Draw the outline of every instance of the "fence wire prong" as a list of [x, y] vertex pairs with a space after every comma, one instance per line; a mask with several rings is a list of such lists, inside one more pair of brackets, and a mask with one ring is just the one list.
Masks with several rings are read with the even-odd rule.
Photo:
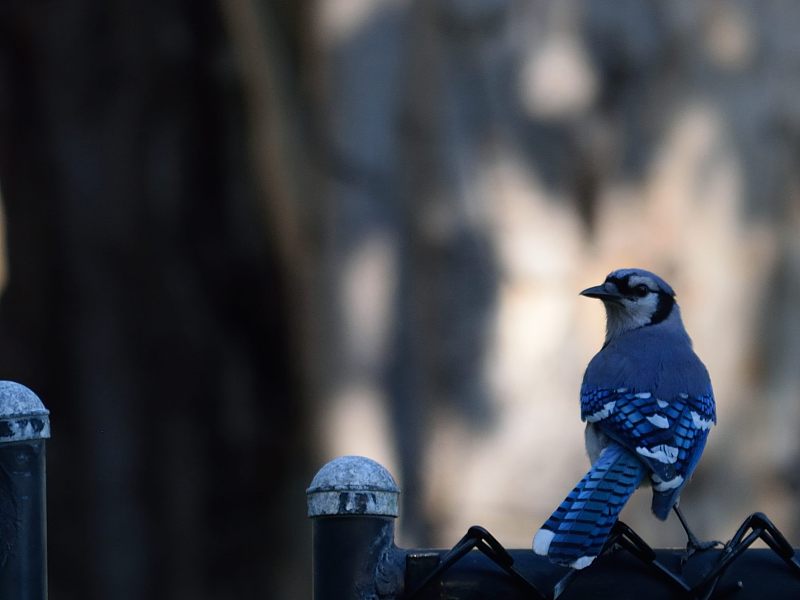
[[[511, 599], [555, 600], [559, 596], [617, 598], [620, 591], [665, 594], [689, 600], [719, 600], [730, 597], [752, 598], [775, 597], [776, 590], [781, 597], [800, 596], [800, 559], [786, 537], [763, 512], [749, 514], [722, 548], [695, 554], [684, 564], [680, 560], [681, 549], [655, 549], [623, 521], [616, 521], [596, 563], [580, 571], [556, 565], [528, 549], [507, 549], [485, 528], [474, 524], [450, 550], [397, 548], [394, 541], [394, 519], [397, 515], [399, 490], [389, 472], [366, 457], [337, 458], [318, 472], [307, 492], [314, 537], [314, 598], [318, 600], [341, 597], [364, 598], [390, 597], [406, 600], [421, 600], [431, 598], [478, 598], [502, 596]], [[747, 551], [757, 539], [762, 539], [768, 548]], [[737, 571], [733, 566], [743, 555]]]

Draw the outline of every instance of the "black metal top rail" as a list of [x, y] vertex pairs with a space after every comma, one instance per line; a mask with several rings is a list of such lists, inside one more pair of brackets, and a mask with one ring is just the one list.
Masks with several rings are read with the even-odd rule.
[[[486, 529], [474, 525], [451, 550], [405, 550], [394, 546], [394, 528], [399, 490], [388, 472], [381, 465], [362, 457], [340, 457], [319, 471], [308, 491], [310, 515], [313, 519], [314, 600], [389, 600], [467, 600], [483, 598], [515, 599], [662, 599], [683, 598], [701, 600], [724, 598], [749, 599], [800, 598], [800, 565], [796, 551], [764, 513], [751, 514], [721, 549], [711, 549], [689, 555], [680, 550], [654, 550], [628, 526], [618, 521], [598, 560], [590, 567], [581, 571], [556, 566], [529, 550], [506, 550]], [[758, 538], [765, 542], [767, 549], [749, 549]]]

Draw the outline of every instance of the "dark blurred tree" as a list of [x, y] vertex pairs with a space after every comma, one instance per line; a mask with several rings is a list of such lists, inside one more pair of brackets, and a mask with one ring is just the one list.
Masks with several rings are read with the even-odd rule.
[[[304, 415], [296, 382], [296, 345], [292, 344], [289, 270], [271, 206], [285, 191], [253, 175], [244, 87], [226, 23], [216, 1], [174, 0], [151, 3], [115, 2], [9, 2], [0, 7], [0, 177], [5, 211], [10, 279], [0, 302], [0, 377], [22, 382], [38, 392], [52, 412], [53, 437], [49, 445], [49, 534], [51, 595], [59, 599], [273, 598], [280, 583], [306, 580], [291, 557], [306, 536], [286, 514], [303, 512], [301, 477], [305, 469]], [[269, 8], [292, 27], [293, 9], [279, 3]], [[285, 40], [269, 40], [283, 58], [295, 51]], [[289, 499], [284, 489], [301, 490]]]

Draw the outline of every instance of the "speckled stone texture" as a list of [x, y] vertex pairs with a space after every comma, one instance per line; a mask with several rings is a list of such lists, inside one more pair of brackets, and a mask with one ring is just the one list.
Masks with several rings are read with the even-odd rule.
[[25, 386], [15, 382], [7, 381], [0, 381], [0, 443], [9, 443], [50, 437], [49, 412], [35, 393]]
[[398, 505], [399, 488], [390, 473], [376, 461], [362, 456], [342, 456], [328, 463], [316, 474], [307, 490], [309, 517], [341, 515], [376, 515], [397, 517]]

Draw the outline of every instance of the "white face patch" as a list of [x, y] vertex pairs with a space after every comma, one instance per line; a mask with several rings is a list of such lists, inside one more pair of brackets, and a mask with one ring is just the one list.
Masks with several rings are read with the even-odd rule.
[[636, 448], [636, 452], [644, 457], [651, 458], [665, 464], [674, 464], [677, 460], [679, 449], [665, 444], [662, 444], [651, 448], [639, 447]]
[[652, 292], [646, 296], [639, 298], [623, 298], [621, 303], [625, 306], [628, 319], [637, 326], [642, 326], [648, 324], [658, 307], [658, 295]]
[[643, 298], [630, 298], [624, 297], [619, 300], [619, 304], [610, 302], [605, 303], [607, 315], [607, 341], [625, 332], [642, 327], [649, 324], [658, 307], [658, 295], [652, 292]]
[[607, 343], [621, 334], [649, 325], [659, 323], [671, 316], [674, 303], [674, 295], [671, 289], [657, 277], [646, 272], [630, 270], [618, 270], [609, 274], [602, 285], [584, 290], [584, 295], [601, 299], [606, 309], [607, 323], [605, 343]]

